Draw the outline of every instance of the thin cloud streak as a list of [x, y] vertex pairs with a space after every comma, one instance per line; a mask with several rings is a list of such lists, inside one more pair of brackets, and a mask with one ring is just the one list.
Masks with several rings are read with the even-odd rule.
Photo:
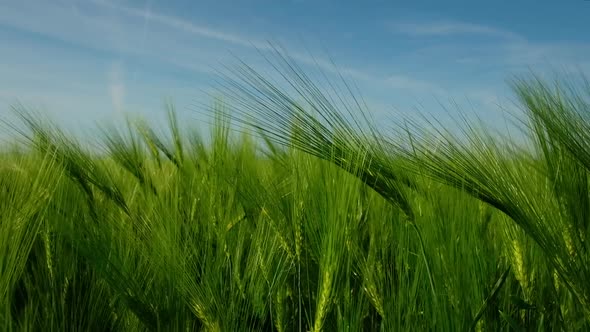
[[388, 86], [395, 89], [405, 89], [409, 90], [435, 94], [435, 95], [442, 96], [448, 92], [446, 90], [439, 86], [430, 82], [413, 78], [409, 76], [401, 75], [391, 75], [383, 81]]
[[164, 15], [156, 13], [152, 10], [123, 6], [108, 1], [100, 0], [90, 0], [90, 2], [100, 6], [112, 9], [131, 16], [149, 21], [158, 23], [195, 35], [226, 42], [237, 45], [252, 48], [257, 48], [263, 50], [269, 50], [270, 46], [265, 43], [259, 42], [236, 34], [228, 33], [203, 25], [198, 25], [188, 21], [172, 16]]
[[465, 22], [451, 21], [441, 21], [437, 22], [402, 22], [389, 24], [393, 32], [413, 36], [437, 36], [470, 35], [478, 35], [501, 38], [516, 41], [521, 41], [525, 39], [517, 34], [510, 31], [493, 27]]
[[113, 108], [116, 112], [121, 113], [124, 111], [125, 104], [125, 100], [126, 88], [123, 78], [123, 69], [121, 63], [116, 63], [111, 66], [108, 75], [108, 88], [111, 101]]
[[[258, 40], [249, 37], [222, 31], [208, 26], [195, 24], [191, 22], [173, 16], [158, 14], [151, 10], [123, 6], [104, 0], [90, 0], [90, 2], [100, 6], [108, 8], [136, 18], [140, 18], [147, 22], [159, 23], [168, 27], [182, 31], [189, 34], [212, 39], [260, 51], [275, 51], [277, 48], [271, 43]], [[371, 75], [355, 68], [339, 67], [327, 59], [318, 58], [295, 52], [288, 52], [289, 56], [295, 60], [307, 65], [315, 66], [333, 74], [342, 74], [351, 78], [360, 80], [373, 81], [378, 80]]]

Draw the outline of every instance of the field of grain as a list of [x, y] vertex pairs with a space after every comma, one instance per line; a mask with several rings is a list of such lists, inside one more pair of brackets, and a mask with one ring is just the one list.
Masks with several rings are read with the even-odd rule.
[[354, 100], [342, 101], [350, 110], [334, 102], [295, 68], [282, 69], [296, 96], [292, 97], [246, 67], [227, 83], [225, 105], [209, 110], [216, 117], [207, 140], [180, 127], [172, 109], [166, 136], [140, 122], [129, 122], [123, 130], [105, 130], [98, 150], [86, 148], [61, 131], [22, 108], [14, 108], [22, 122], [10, 124], [21, 146], [3, 150], [0, 165], [0, 327], [4, 331], [275, 331], [549, 331], [590, 329], [590, 249], [586, 239], [590, 218], [590, 130], [588, 84], [558, 85], [532, 78], [515, 82], [513, 88], [522, 105], [520, 140], [494, 135], [465, 122], [463, 135], [453, 135], [416, 122], [398, 121], [392, 134], [375, 128], [356, 110], [363, 110]]

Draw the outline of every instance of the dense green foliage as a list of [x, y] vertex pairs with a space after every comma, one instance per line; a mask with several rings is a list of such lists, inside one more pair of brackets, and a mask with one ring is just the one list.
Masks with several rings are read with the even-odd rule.
[[[586, 239], [590, 218], [588, 172], [590, 168], [590, 115], [585, 91], [550, 86], [535, 80], [513, 84], [527, 116], [521, 126], [527, 141], [520, 146], [510, 140], [494, 138], [482, 131], [467, 130], [467, 139], [425, 131], [416, 123], [400, 126], [399, 135], [386, 136], [374, 128], [338, 114], [338, 107], [293, 66], [281, 69], [297, 96], [291, 97], [243, 65], [237, 80], [228, 80], [228, 111], [216, 106], [216, 121], [207, 144], [196, 134], [181, 130], [171, 109], [168, 135], [164, 136], [140, 122], [129, 122], [125, 130], [104, 130], [101, 153], [86, 150], [68, 136], [21, 109], [17, 110], [25, 126], [26, 149], [3, 151], [0, 168], [0, 328], [5, 331], [20, 330], [67, 331], [201, 330], [216, 331], [268, 330], [287, 331], [435, 330], [439, 331], [584, 330], [590, 329], [590, 256]], [[231, 133], [228, 112], [236, 123], [250, 125], [256, 135]], [[297, 106], [296, 97], [305, 102], [306, 107]], [[349, 113], [362, 108], [355, 102]]]

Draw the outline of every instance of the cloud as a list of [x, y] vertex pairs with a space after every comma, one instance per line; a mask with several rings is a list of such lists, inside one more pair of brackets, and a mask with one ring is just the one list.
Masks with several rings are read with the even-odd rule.
[[[226, 46], [237, 46], [243, 48], [233, 54], [243, 57], [256, 51], [269, 52], [273, 51], [273, 46], [263, 40], [240, 34], [226, 31], [217, 27], [201, 24], [174, 16], [160, 13], [147, 3], [144, 7], [134, 7], [107, 0], [91, 0], [84, 2], [63, 1], [52, 5], [41, 5], [14, 4], [0, 13], [0, 23], [27, 31], [44, 34], [58, 41], [62, 41], [92, 50], [106, 51], [116, 58], [124, 57], [141, 59], [144, 63], [148, 59], [161, 65], [160, 69], [172, 66], [205, 76], [213, 74], [215, 65], [225, 57], [230, 58], [230, 53], [221, 51]], [[278, 50], [283, 46], [289, 56], [299, 64], [315, 68], [332, 75], [340, 75], [366, 85], [387, 87], [392, 82], [384, 82], [386, 75], [373, 73], [362, 69], [344, 65], [336, 65], [329, 57], [313, 56], [308, 53], [293, 51], [293, 46], [277, 41]], [[128, 89], [120, 77], [116, 80], [111, 77], [116, 74], [109, 73], [109, 93], [113, 100], [122, 101]], [[131, 80], [127, 84], [132, 85], [136, 84], [137, 67], [131, 62], [128, 67]], [[397, 89], [415, 89], [421, 85], [414, 83], [403, 86], [394, 82]], [[218, 43], [209, 44], [204, 39], [189, 43], [178, 42], [184, 40], [194, 40], [195, 36]], [[34, 20], [22, 20], [21, 17], [34, 17]], [[162, 52], [172, 48], [175, 52]], [[122, 106], [118, 101], [113, 106]], [[175, 39], [169, 38], [173, 34]]]
[[450, 62], [468, 68], [477, 70], [477, 75], [508, 75], [518, 72], [533, 70], [540, 72], [553, 69], [562, 70], [566, 68], [573, 68], [588, 73], [588, 62], [585, 55], [590, 52], [590, 45], [587, 41], [543, 40], [535, 40], [506, 29], [486, 25], [460, 21], [446, 20], [436, 21], [403, 21], [386, 23], [386, 27], [394, 33], [403, 35], [407, 37], [444, 37], [479, 36], [478, 40], [483, 41], [475, 43], [458, 38], [434, 39], [417, 48], [403, 53], [398, 59], [409, 61], [413, 63], [442, 64]]
[[[215, 40], [251, 49], [256, 49], [260, 51], [275, 51], [275, 49], [282, 50], [280, 45], [272, 44], [247, 36], [228, 32], [206, 25], [201, 25], [169, 15], [155, 14], [151, 7], [143, 8], [127, 7], [103, 0], [89, 0], [94, 4], [117, 11], [129, 16], [143, 20], [144, 25], [155, 23], [160, 24], [184, 33]], [[334, 74], [340, 74], [354, 79], [365, 80], [372, 80], [376, 79], [364, 71], [354, 68], [337, 66], [330, 60], [288, 50], [290, 47], [285, 47], [288, 51], [288, 55], [295, 60], [303, 64], [317, 67], [327, 72]], [[185, 67], [189, 68], [192, 66], [188, 65]]]
[[123, 112], [125, 105], [125, 101], [126, 89], [125, 84], [123, 78], [123, 66], [119, 63], [114, 63], [111, 67], [108, 73], [108, 89], [111, 100], [112, 105], [115, 111], [119, 113]]
[[446, 94], [446, 90], [439, 86], [429, 81], [422, 80], [412, 77], [404, 75], [392, 75], [383, 80], [383, 82], [385, 85], [394, 89], [401, 89], [403, 90], [421, 93], [429, 93], [441, 96]]
[[[96, 86], [88, 87], [89, 95], [96, 90], [104, 94], [101, 107], [113, 108], [118, 112], [124, 108], [130, 109], [139, 103], [133, 98], [151, 102], [156, 95], [167, 89], [172, 97], [180, 95], [176, 87], [191, 85], [208, 78], [216, 64], [226, 63], [224, 56], [231, 59], [226, 49], [235, 46], [234, 53], [243, 59], [254, 53], [256, 61], [262, 59], [255, 54], [257, 49], [267, 53], [273, 48], [258, 35], [250, 36], [200, 22], [162, 13], [150, 5], [133, 7], [129, 3], [104, 0], [91, 0], [71, 6], [72, 1], [49, 5], [42, 3], [12, 3], [0, 12], [0, 24], [44, 35], [64, 46], [60, 51], [63, 56], [47, 56], [36, 62], [39, 68], [55, 62], [69, 64], [79, 58], [79, 66], [85, 74], [79, 75], [78, 82], [91, 77], [97, 77]], [[441, 68], [438, 77], [446, 70], [444, 61], [462, 56], [464, 66], [479, 66], [474, 72], [481, 73], [482, 64], [491, 66], [493, 71], [503, 71], [507, 63], [521, 63], [540, 58], [547, 53], [547, 49], [536, 44], [523, 42], [517, 34], [488, 26], [452, 21], [432, 22], [404, 22], [391, 25], [392, 31], [409, 36], [436, 36], [473, 35], [494, 37], [493, 42], [478, 46], [480, 50], [474, 53], [472, 45], [453, 42], [424, 44], [414, 55], [410, 49], [391, 61], [392, 65], [367, 64], [360, 58], [358, 67], [334, 65], [328, 56], [313, 57], [314, 50], [306, 53], [292, 44], [285, 44], [288, 55], [303, 67], [311, 67], [332, 75], [341, 74], [348, 79], [355, 80], [363, 94], [376, 96], [386, 104], [395, 98], [396, 103], [414, 96], [430, 95], [443, 96], [448, 94], [446, 83], [452, 83], [451, 89], [455, 91], [462, 85], [467, 88], [477, 80], [472, 77], [449, 76], [448, 82], [430, 78], [422, 69], [435, 65]], [[13, 52], [16, 63], [29, 72], [36, 72], [22, 60], [22, 55]], [[52, 73], [79, 72], [60, 65]], [[258, 69], [265, 70], [264, 63], [251, 61], [247, 57], [246, 62], [252, 64]], [[398, 67], [404, 65], [403, 59], [412, 67], [419, 63], [417, 70]], [[31, 47], [26, 41], [11, 41], [23, 44], [22, 48]], [[491, 105], [492, 97], [478, 96]], [[560, 51], [559, 54], [570, 56], [573, 52]], [[48, 44], [34, 47], [56, 48]], [[433, 46], [433, 52], [423, 50]], [[442, 51], [436, 47], [446, 46]], [[99, 73], [90, 72], [90, 67]], [[38, 54], [47, 52], [28, 52]], [[27, 79], [31, 82], [39, 80]]]
[[158, 23], [188, 33], [237, 45], [248, 47], [255, 47], [261, 49], [270, 49], [269, 45], [240, 35], [226, 32], [204, 25], [200, 25], [172, 16], [155, 13], [150, 7], [145, 9], [141, 8], [129, 7], [116, 4], [109, 1], [99, 0], [90, 0], [90, 2], [100, 6], [112, 9], [133, 17], [142, 19], [146, 22]]
[[445, 47], [433, 47], [427, 50], [431, 53], [449, 57], [455, 56], [454, 62], [461, 65], [477, 68], [480, 73], [488, 72], [498, 72], [503, 74], [529, 72], [560, 71], [565, 72], [590, 73], [590, 64], [586, 55], [590, 53], [590, 43], [575, 42], [546, 41], [542, 42], [524, 41], [500, 41], [484, 45], [474, 46], [455, 44], [453, 48]]
[[537, 67], [542, 66], [550, 66], [567, 67], [576, 66], [587, 62], [587, 55], [590, 51], [590, 43], [558, 42], [525, 42], [504, 44], [498, 49], [505, 54], [500, 60], [509, 65], [516, 66], [533, 66]]
[[455, 21], [438, 21], [436, 22], [403, 22], [393, 23], [389, 25], [393, 32], [413, 36], [434, 36], [436, 37], [458, 35], [476, 35], [494, 37], [511, 40], [522, 40], [523, 37], [510, 31], [484, 25]]

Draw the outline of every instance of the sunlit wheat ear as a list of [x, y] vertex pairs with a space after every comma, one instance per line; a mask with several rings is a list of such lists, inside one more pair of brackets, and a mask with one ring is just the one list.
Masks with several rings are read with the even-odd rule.
[[374, 279], [370, 275], [374, 273], [373, 269], [371, 269], [375, 266], [367, 267], [363, 274], [364, 276], [364, 284], [363, 289], [367, 294], [371, 303], [375, 308], [381, 317], [385, 317], [386, 314], [384, 309], [383, 300], [379, 293], [377, 286]]
[[329, 309], [330, 303], [332, 300], [332, 291], [335, 265], [329, 263], [325, 270], [322, 274], [321, 279], [321, 285], [318, 291], [318, 298], [314, 322], [313, 327], [311, 331], [315, 332], [319, 332], [323, 330], [324, 320], [326, 316]]
[[278, 332], [285, 332], [284, 311], [284, 307], [283, 309], [285, 297], [286, 290], [280, 289], [276, 292], [274, 299], [272, 300], [275, 301], [275, 320], [274, 325]]
[[524, 262], [524, 252], [521, 243], [518, 239], [513, 239], [510, 245], [511, 250], [510, 251], [511, 257], [513, 261], [515, 267], [514, 272], [518, 281], [519, 281], [522, 287], [525, 291], [526, 294], [530, 290], [528, 289], [529, 285], [528, 277]]

